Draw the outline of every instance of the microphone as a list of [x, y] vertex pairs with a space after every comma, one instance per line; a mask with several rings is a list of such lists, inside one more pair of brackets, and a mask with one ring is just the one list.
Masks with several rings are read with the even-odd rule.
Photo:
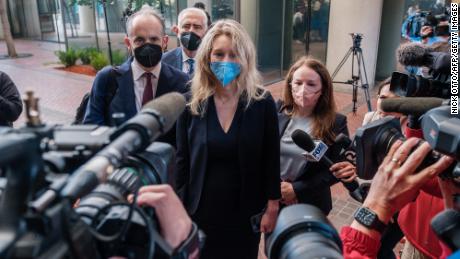
[[[326, 156], [325, 154], [328, 148], [326, 144], [320, 141], [316, 145], [309, 134], [299, 129], [298, 129], [293, 132], [291, 136], [295, 144], [310, 154], [314, 161], [320, 162], [324, 165], [329, 169], [334, 163], [331, 159]], [[363, 202], [362, 195], [361, 195], [358, 182], [355, 180], [349, 183], [341, 181], [342, 183], [349, 192], [351, 197], [360, 202]]]
[[407, 43], [399, 46], [397, 50], [397, 58], [398, 62], [405, 66], [418, 66], [416, 67], [425, 66], [430, 67], [433, 63], [433, 58], [431, 54], [432, 49], [420, 43]]
[[114, 134], [111, 138], [112, 142], [99, 152], [86, 163], [76, 170], [67, 183], [61, 192], [61, 196], [75, 200], [93, 190], [100, 182], [104, 182], [107, 178], [123, 161], [129, 155], [141, 151], [162, 134], [168, 131], [173, 125], [185, 108], [186, 102], [184, 97], [178, 93], [169, 93], [162, 96], [151, 101], [145, 105], [140, 113], [122, 125]]
[[428, 111], [432, 109], [440, 106], [449, 104], [449, 100], [440, 98], [432, 97], [402, 97], [400, 98], [391, 98], [382, 100], [381, 107], [384, 112], [393, 112], [400, 113], [406, 115], [413, 115], [419, 117]]
[[397, 56], [398, 62], [405, 66], [417, 66], [415, 67], [426, 66], [435, 71], [435, 74], [450, 74], [451, 70], [450, 53], [436, 52], [431, 48], [423, 44], [419, 43], [407, 43], [401, 45], [397, 50]]

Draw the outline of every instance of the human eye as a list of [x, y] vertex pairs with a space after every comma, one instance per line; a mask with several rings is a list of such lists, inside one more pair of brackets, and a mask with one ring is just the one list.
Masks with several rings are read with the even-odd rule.
[[134, 39], [134, 43], [137, 45], [141, 45], [145, 43], [145, 39], [142, 37], [135, 37]]

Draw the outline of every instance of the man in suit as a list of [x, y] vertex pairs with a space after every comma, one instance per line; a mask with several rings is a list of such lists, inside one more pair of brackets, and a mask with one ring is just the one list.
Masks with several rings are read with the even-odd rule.
[[163, 57], [162, 62], [170, 65], [188, 74], [191, 78], [195, 69], [195, 61], [194, 59], [199, 45], [208, 28], [208, 19], [205, 12], [201, 9], [197, 8], [186, 8], [179, 13], [178, 20], [178, 25], [174, 26], [172, 29], [180, 40], [180, 46], [166, 53]]
[[[170, 92], [177, 92], [186, 93], [185, 85], [188, 80], [188, 76], [175, 68], [161, 62], [162, 52], [167, 47], [168, 38], [165, 32], [164, 22], [160, 15], [152, 8], [146, 5], [130, 17], [127, 22], [127, 35], [124, 40], [129, 52], [134, 55], [118, 68], [107, 67], [100, 71], [94, 80], [88, 105], [83, 122], [87, 124], [112, 125], [112, 114], [124, 114], [123, 121], [130, 119], [138, 113], [144, 104], [157, 97]], [[162, 136], [159, 140], [175, 145], [175, 126], [171, 131]], [[112, 93], [109, 103], [106, 97]], [[115, 83], [115, 91], [112, 90]]]

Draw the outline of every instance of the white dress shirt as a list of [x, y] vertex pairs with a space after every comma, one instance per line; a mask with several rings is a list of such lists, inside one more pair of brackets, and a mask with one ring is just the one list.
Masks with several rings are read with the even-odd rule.
[[[136, 60], [135, 58], [131, 64], [131, 66], [133, 75], [134, 85], [135, 101], [136, 105], [136, 109], [139, 113], [142, 107], [142, 102], [144, 90], [147, 83], [146, 77], [144, 76], [143, 76], [146, 71], [143, 70]], [[152, 81], [152, 88], [153, 96], [155, 96], [158, 83], [158, 79], [160, 74], [161, 68], [161, 62], [159, 62], [154, 68], [151, 72], [153, 75], [151, 79]]]

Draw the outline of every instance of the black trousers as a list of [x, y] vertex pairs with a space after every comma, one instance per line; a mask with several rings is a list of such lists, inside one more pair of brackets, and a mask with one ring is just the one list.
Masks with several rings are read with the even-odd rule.
[[200, 226], [200, 227], [206, 235], [205, 243], [201, 253], [200, 259], [248, 259], [257, 259], [260, 239], [260, 234], [257, 234], [248, 229], [234, 228], [235, 229], [228, 228], [224, 229], [204, 226]]

